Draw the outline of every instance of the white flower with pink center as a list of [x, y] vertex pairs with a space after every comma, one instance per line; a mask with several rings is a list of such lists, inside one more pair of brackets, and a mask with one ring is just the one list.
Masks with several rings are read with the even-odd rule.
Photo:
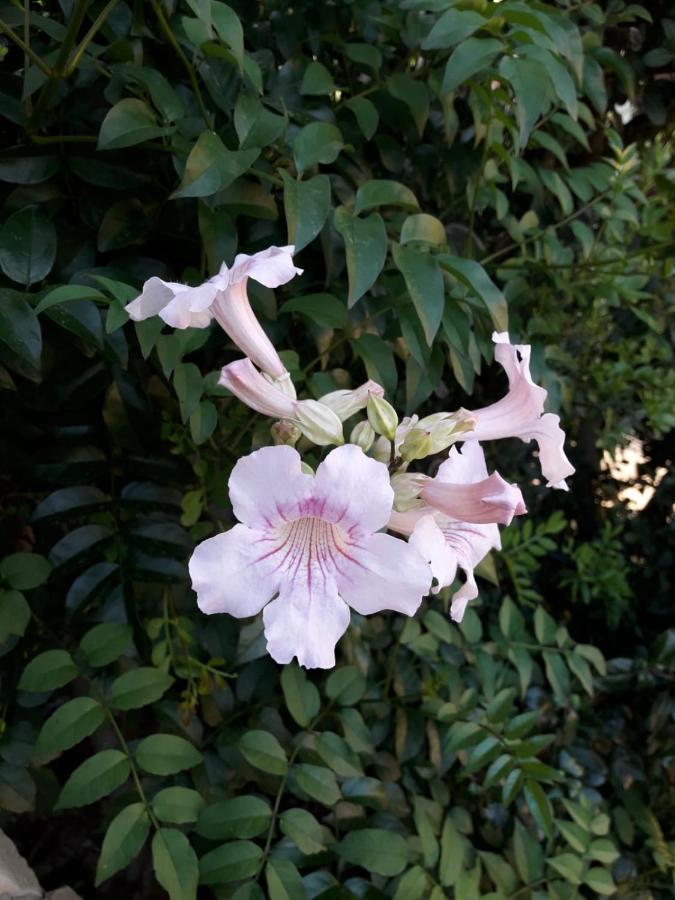
[[302, 666], [328, 668], [335, 665], [335, 645], [350, 623], [350, 607], [364, 616], [389, 609], [413, 616], [431, 585], [431, 568], [414, 547], [390, 535], [377, 532], [388, 523], [394, 498], [386, 466], [366, 456], [356, 445], [346, 445], [331, 451], [312, 476], [302, 472], [300, 455], [290, 446], [265, 447], [238, 461], [230, 477], [229, 488], [234, 514], [241, 524], [198, 545], [188, 565], [198, 604], [203, 613], [228, 613], [236, 617], [254, 616], [264, 608], [263, 618], [268, 651], [277, 662], [284, 664], [296, 657]]

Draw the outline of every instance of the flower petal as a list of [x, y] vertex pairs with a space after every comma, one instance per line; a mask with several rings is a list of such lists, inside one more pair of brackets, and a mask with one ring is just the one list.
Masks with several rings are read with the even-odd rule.
[[164, 307], [171, 301], [177, 292], [185, 289], [184, 285], [164, 281], [154, 275], [144, 283], [142, 293], [135, 299], [124, 307], [132, 321], [140, 321], [159, 314]]
[[287, 446], [274, 446], [262, 448], [238, 460], [229, 478], [229, 491], [234, 513], [239, 520], [251, 528], [266, 529], [299, 517], [299, 507], [308, 501], [314, 481], [312, 477], [301, 472], [301, 457], [295, 449]]
[[430, 565], [432, 574], [438, 585], [432, 590], [436, 593], [442, 588], [451, 584], [455, 579], [457, 568], [457, 560], [456, 555], [450, 552], [442, 532], [432, 515], [427, 514], [419, 518], [410, 537], [409, 542]]
[[471, 523], [482, 524], [495, 523], [510, 524], [514, 516], [524, 514], [526, 510], [520, 489], [515, 485], [507, 483], [496, 471], [486, 479], [469, 484], [439, 482], [435, 479], [425, 484], [420, 493], [421, 498], [428, 504], [452, 518]]
[[340, 565], [337, 578], [340, 594], [349, 605], [363, 616], [386, 610], [393, 610], [412, 616], [417, 610], [423, 598], [429, 593], [431, 582], [431, 572], [429, 566], [415, 548], [400, 539], [386, 534], [376, 533], [360, 541], [358, 546], [351, 546]]
[[305, 583], [299, 581], [282, 590], [279, 597], [265, 607], [263, 618], [268, 652], [279, 664], [287, 664], [296, 656], [300, 665], [309, 668], [332, 668], [335, 664], [335, 645], [347, 628], [350, 620], [349, 608], [339, 597], [334, 579], [330, 578], [315, 583], [310, 593]]
[[347, 529], [354, 528], [362, 532], [372, 532], [386, 525], [392, 508], [394, 494], [390, 484], [388, 471], [386, 466], [366, 456], [360, 448], [351, 443], [334, 449], [319, 466], [316, 473], [314, 497], [319, 510], [316, 514]]
[[272, 246], [251, 256], [246, 254], [238, 254], [230, 272], [231, 283], [235, 283], [249, 277], [263, 285], [269, 288], [275, 288], [290, 281], [296, 275], [302, 274], [303, 270], [293, 265], [292, 258], [295, 249], [293, 245], [280, 247]]
[[258, 412], [276, 418], [291, 418], [295, 415], [296, 403], [286, 393], [266, 379], [262, 374], [255, 369], [250, 359], [245, 358], [233, 362], [222, 368], [218, 383], [229, 390], [244, 403]]
[[257, 614], [278, 589], [278, 578], [266, 563], [267, 545], [264, 534], [238, 524], [228, 531], [206, 540], [197, 545], [189, 562], [189, 568], [193, 588], [197, 595], [197, 603], [203, 613], [226, 613], [240, 618]]
[[182, 289], [176, 292], [174, 297], [159, 313], [160, 317], [170, 326], [179, 329], [194, 327], [199, 328], [208, 326], [211, 319], [210, 308], [214, 301], [218, 290], [217, 285], [212, 282], [207, 282], [196, 287], [178, 286]]
[[439, 467], [436, 478], [441, 483], [471, 484], [487, 478], [488, 472], [483, 450], [478, 441], [472, 440], [464, 443], [460, 452], [457, 447], [452, 447], [447, 458]]
[[574, 474], [575, 469], [569, 461], [564, 451], [565, 432], [561, 429], [559, 416], [547, 413], [533, 423], [530, 428], [518, 435], [523, 441], [536, 440], [539, 447], [539, 458], [541, 469], [549, 487], [567, 490], [567, 486], [564, 479]]

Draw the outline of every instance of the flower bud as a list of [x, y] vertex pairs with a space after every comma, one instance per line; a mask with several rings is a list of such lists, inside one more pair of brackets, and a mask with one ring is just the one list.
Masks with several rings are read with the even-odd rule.
[[426, 482], [431, 481], [430, 477], [420, 473], [399, 473], [391, 476], [391, 485], [394, 491], [394, 510], [401, 512], [405, 512], [416, 507], [425, 506], [424, 502], [418, 497]]
[[275, 445], [285, 445], [294, 447], [300, 438], [302, 433], [297, 425], [290, 421], [286, 420], [281, 420], [274, 423], [271, 427], [272, 438]]
[[433, 414], [422, 419], [417, 423], [417, 427], [427, 432], [430, 438], [430, 447], [427, 455], [438, 453], [446, 449], [458, 440], [462, 434], [472, 430], [475, 426], [476, 419], [466, 411], [462, 409], [454, 413], [441, 413]]
[[373, 395], [382, 397], [384, 393], [384, 388], [373, 380], [369, 380], [357, 388], [352, 390], [341, 389], [331, 392], [320, 398], [320, 402], [333, 410], [343, 422], [367, 406], [368, 397]]
[[394, 440], [398, 423], [398, 417], [395, 410], [391, 404], [382, 397], [371, 393], [368, 398], [366, 407], [368, 419], [375, 432], [385, 437], [390, 441]]
[[358, 423], [352, 430], [350, 437], [350, 443], [357, 445], [367, 454], [375, 439], [375, 433], [371, 423], [365, 420]]
[[416, 427], [410, 430], [406, 436], [400, 448], [399, 452], [402, 458], [409, 462], [413, 460], [423, 459], [430, 454], [431, 438], [429, 432]]
[[342, 424], [338, 416], [330, 408], [315, 400], [309, 399], [296, 402], [293, 420], [299, 427], [303, 435], [318, 446], [325, 446], [331, 444], [340, 445], [344, 443]]

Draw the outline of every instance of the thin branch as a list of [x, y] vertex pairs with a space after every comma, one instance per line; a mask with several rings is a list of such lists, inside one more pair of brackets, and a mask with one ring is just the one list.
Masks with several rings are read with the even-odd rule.
[[5, 33], [24, 53], [43, 74], [50, 78], [53, 76], [53, 72], [19, 35], [8, 25], [4, 22], [0, 20], [0, 32]]
[[87, 48], [104, 23], [109, 14], [118, 2], [118, 0], [110, 0], [101, 11], [86, 34], [63, 70], [63, 76], [67, 77], [75, 70]]
[[198, 106], [203, 119], [208, 129], [212, 129], [213, 125], [202, 96], [194, 68], [182, 50], [161, 7], [159, 0], [151, 0], [151, 4], [161, 27], [167, 39], [173, 48], [186, 70], [193, 89]]

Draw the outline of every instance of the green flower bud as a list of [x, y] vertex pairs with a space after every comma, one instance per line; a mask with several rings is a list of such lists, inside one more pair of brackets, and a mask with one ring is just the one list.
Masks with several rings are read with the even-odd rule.
[[391, 404], [382, 397], [376, 395], [371, 393], [368, 398], [367, 405], [367, 412], [368, 420], [376, 433], [382, 435], [392, 442], [395, 438], [396, 430], [398, 426], [398, 417], [395, 410]]
[[375, 439], [375, 432], [370, 422], [365, 420], [358, 423], [353, 429], [350, 436], [350, 442], [360, 447], [366, 454], [371, 447]]
[[408, 433], [400, 448], [399, 452], [401, 457], [408, 462], [425, 458], [431, 453], [431, 438], [429, 432], [423, 430], [419, 428], [413, 428]]
[[270, 430], [272, 435], [273, 441], [275, 445], [285, 445], [293, 447], [296, 445], [302, 434], [300, 428], [295, 424], [288, 420], [280, 420], [272, 425]]
[[344, 443], [342, 424], [338, 416], [328, 407], [318, 401], [309, 399], [297, 402], [293, 421], [300, 429], [303, 435], [318, 446], [324, 446], [332, 444], [340, 445]]

